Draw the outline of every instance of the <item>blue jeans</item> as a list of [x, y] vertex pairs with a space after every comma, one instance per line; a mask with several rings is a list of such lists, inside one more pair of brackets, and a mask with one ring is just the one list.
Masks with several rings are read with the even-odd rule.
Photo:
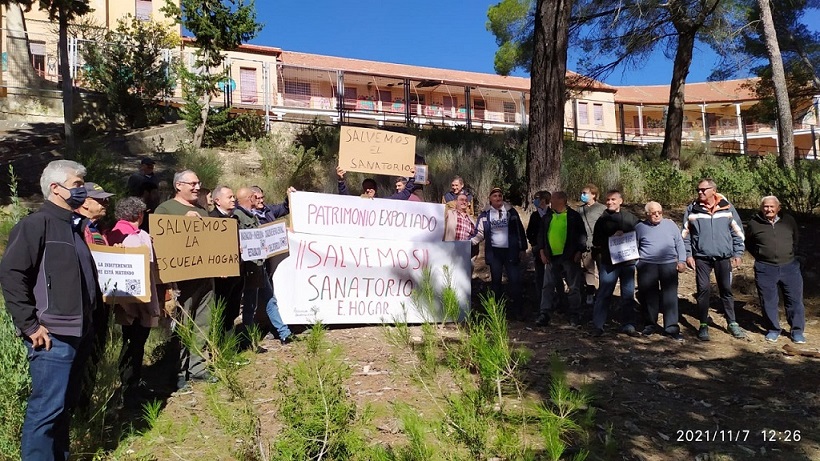
[[66, 336], [49, 335], [51, 339], [51, 349], [47, 351], [44, 347], [35, 350], [29, 341], [25, 341], [28, 355], [29, 368], [32, 381], [32, 391], [28, 401], [27, 408], [22, 430], [21, 453], [23, 460], [49, 460], [65, 461], [69, 457], [70, 439], [69, 429], [72, 411], [80, 395], [80, 389], [86, 363], [91, 351], [93, 334], [87, 334], [83, 338]]
[[283, 341], [292, 334], [288, 326], [283, 321], [279, 312], [277, 300], [274, 293], [270, 277], [266, 274], [263, 284], [258, 290], [258, 306], [265, 302], [265, 309], [271, 323], [278, 333], [279, 339]]
[[759, 262], [755, 262], [754, 266], [755, 280], [758, 293], [763, 310], [766, 326], [770, 332], [780, 332], [778, 301], [779, 295], [779, 288], [783, 290], [784, 301], [787, 320], [792, 332], [803, 332], [805, 325], [805, 311], [803, 301], [803, 280], [799, 263], [795, 260], [790, 263], [780, 266]]
[[626, 263], [614, 265], [606, 259], [602, 259], [598, 264], [599, 276], [599, 286], [593, 309], [593, 323], [596, 328], [603, 329], [608, 316], [609, 306], [616, 285], [620, 280], [621, 298], [621, 325], [635, 325], [635, 302], [634, 298], [635, 286], [635, 265]]

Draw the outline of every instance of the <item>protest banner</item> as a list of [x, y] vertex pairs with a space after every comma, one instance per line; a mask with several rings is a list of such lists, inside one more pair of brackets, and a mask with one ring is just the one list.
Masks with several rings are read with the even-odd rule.
[[[425, 267], [431, 270], [436, 302], [440, 302], [445, 280], [449, 277], [464, 316], [469, 308], [471, 293], [470, 242], [422, 242], [371, 240], [290, 233], [290, 254], [280, 264], [273, 276], [274, 289], [283, 321], [292, 324], [307, 324], [318, 320], [326, 324], [391, 323], [398, 321], [413, 323], [441, 320], [441, 312], [429, 313], [419, 311], [412, 302], [411, 295], [422, 279]], [[445, 276], [445, 265], [449, 274]]]
[[639, 255], [637, 242], [636, 233], [633, 231], [610, 237], [608, 241], [612, 264], [616, 264], [639, 259]]
[[286, 224], [286, 220], [282, 219], [264, 225], [254, 229], [239, 229], [240, 250], [240, 254], [242, 261], [248, 261], [266, 259], [278, 254], [284, 253], [288, 251], [288, 244]]
[[212, 277], [239, 276], [239, 252], [238, 229], [236, 220], [227, 218], [208, 218], [150, 214], [149, 222], [161, 283]]
[[346, 126], [342, 126], [340, 134], [339, 159], [339, 166], [345, 170], [364, 173], [410, 177], [415, 161], [416, 136], [411, 135], [374, 129]]
[[150, 259], [148, 247], [124, 248], [93, 244], [89, 246], [97, 268], [99, 285], [106, 303], [122, 303], [149, 302], [151, 297], [150, 276]]
[[294, 232], [356, 238], [384, 239], [435, 242], [444, 240], [444, 204], [384, 199], [364, 199], [360, 197], [306, 192], [292, 192], [290, 198], [291, 220]]

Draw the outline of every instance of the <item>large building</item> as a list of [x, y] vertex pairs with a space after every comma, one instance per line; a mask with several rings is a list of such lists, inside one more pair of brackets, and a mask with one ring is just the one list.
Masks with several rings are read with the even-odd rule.
[[[530, 79], [310, 54], [257, 45], [244, 45], [228, 54], [226, 69], [228, 76], [213, 103], [263, 114], [269, 127], [278, 121], [320, 121], [328, 123], [349, 123], [379, 126], [435, 126], [490, 130], [512, 129], [528, 124]], [[571, 95], [566, 104], [564, 124], [567, 138], [588, 142], [647, 144], [663, 142], [669, 86], [611, 86], [568, 71], [567, 77]], [[3, 8], [0, 12], [2, 67], [0, 71], [0, 111], [8, 118], [18, 114], [59, 116], [58, 57], [56, 28], [42, 12], [34, 10], [23, 15], [17, 7]], [[683, 142], [706, 144], [717, 152], [759, 155], [777, 151], [777, 129], [773, 123], [761, 123], [747, 115], [747, 110], [758, 102], [750, 79], [686, 84]], [[142, 19], [163, 18], [159, 10], [165, 1], [137, 0], [91, 0], [94, 11], [83, 19], [86, 29], [75, 28], [68, 47], [76, 87], [83, 88], [82, 48], [94, 40], [88, 30], [112, 28], [118, 19], [130, 14]], [[796, 112], [795, 141], [798, 155], [815, 159], [818, 154], [818, 98]], [[195, 43], [183, 38], [181, 48], [167, 51], [165, 59], [179, 58], [194, 71]], [[33, 100], [45, 101], [52, 92], [52, 103], [32, 104]]]

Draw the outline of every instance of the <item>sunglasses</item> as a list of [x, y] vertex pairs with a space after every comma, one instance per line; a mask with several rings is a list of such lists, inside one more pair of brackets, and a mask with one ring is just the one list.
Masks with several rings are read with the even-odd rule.
[[708, 188], [696, 188], [697, 192], [701, 193], [705, 193], [707, 191], [714, 188], [710, 187], [706, 187]]

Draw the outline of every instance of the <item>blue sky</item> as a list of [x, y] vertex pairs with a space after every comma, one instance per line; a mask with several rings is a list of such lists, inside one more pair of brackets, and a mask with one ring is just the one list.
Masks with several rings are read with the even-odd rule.
[[[335, 1], [325, 0], [256, 0], [257, 19], [265, 25], [263, 31], [251, 43], [278, 47], [286, 50], [431, 67], [493, 73], [493, 58], [497, 47], [494, 37], [485, 27], [487, 8], [498, 1], [466, 0], [413, 0], [409, 1], [377, 0]], [[658, 51], [641, 69], [617, 69], [604, 81], [614, 85], [669, 84], [673, 62]], [[699, 45], [696, 50], [687, 82], [705, 82], [717, 58], [706, 45]], [[570, 50], [569, 70], [577, 70], [577, 58]], [[516, 75], [527, 75], [519, 71]]]

